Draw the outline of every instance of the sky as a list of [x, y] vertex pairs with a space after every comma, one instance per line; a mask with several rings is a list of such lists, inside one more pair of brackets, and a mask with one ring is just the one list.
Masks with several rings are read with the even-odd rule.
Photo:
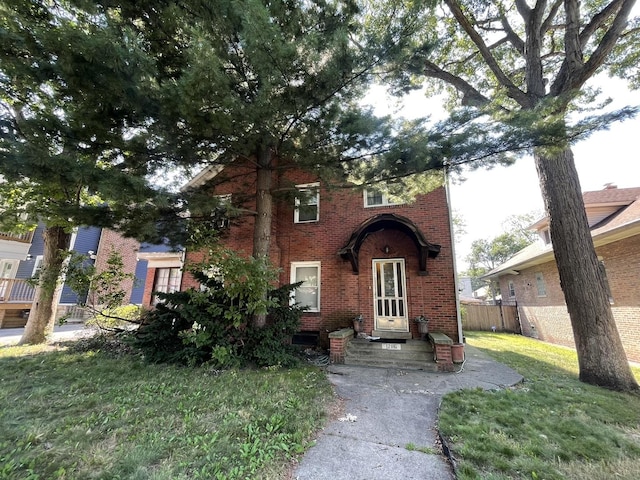
[[[455, 243], [458, 272], [467, 269], [465, 258], [469, 252], [472, 241], [478, 239], [491, 239], [504, 231], [502, 224], [510, 216], [536, 211], [543, 212], [543, 202], [533, 158], [527, 156], [517, 160], [515, 164], [508, 167], [496, 167], [490, 170], [483, 169], [464, 173], [465, 181], [452, 182], [450, 186], [451, 205], [455, 215], [460, 216], [465, 223], [466, 234], [456, 237]], [[597, 132], [572, 147], [583, 192], [602, 189], [608, 183], [614, 183], [618, 188], [640, 187], [640, 117], [614, 124], [608, 130]], [[371, 103], [375, 105], [377, 114], [392, 113], [410, 118], [422, 116], [431, 111], [437, 119], [441, 114], [434, 111], [434, 104], [427, 101], [420, 92], [415, 92], [397, 110], [389, 99], [381, 100], [385, 94], [380, 90], [373, 94]], [[612, 107], [617, 108], [627, 105], [640, 105], [640, 92], [630, 92], [623, 81], [606, 79], [602, 81], [604, 93], [613, 99]]]

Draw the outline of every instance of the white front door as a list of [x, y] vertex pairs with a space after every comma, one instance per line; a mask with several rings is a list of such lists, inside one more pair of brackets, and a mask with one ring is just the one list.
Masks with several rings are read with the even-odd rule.
[[409, 332], [406, 299], [405, 265], [404, 259], [387, 259], [383, 260], [373, 260], [374, 309], [375, 317], [375, 329], [397, 332]]

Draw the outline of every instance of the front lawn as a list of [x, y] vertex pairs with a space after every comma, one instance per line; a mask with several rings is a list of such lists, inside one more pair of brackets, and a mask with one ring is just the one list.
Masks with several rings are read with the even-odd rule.
[[292, 460], [309, 446], [313, 433], [323, 425], [327, 406], [333, 403], [332, 391], [324, 373], [315, 368], [214, 371], [210, 369], [147, 364], [133, 355], [116, 358], [96, 352], [76, 352], [39, 347], [0, 347], [0, 479], [242, 479], [246, 478], [285, 479]]
[[[469, 390], [452, 393], [444, 398], [440, 415], [439, 426], [456, 460], [459, 479], [573, 479], [577, 480], [640, 479], [640, 395], [624, 394], [585, 384], [578, 380], [577, 358], [574, 351], [516, 335], [473, 332], [466, 332], [468, 343], [483, 350], [499, 361], [515, 369], [525, 377], [524, 383], [511, 389], [496, 391]], [[633, 373], [640, 379], [640, 369], [636, 368]]]

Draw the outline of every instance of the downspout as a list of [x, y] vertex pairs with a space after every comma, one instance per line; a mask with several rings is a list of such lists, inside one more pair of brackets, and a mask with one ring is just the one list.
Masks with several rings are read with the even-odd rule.
[[456, 312], [458, 335], [458, 343], [464, 343], [464, 337], [462, 327], [460, 304], [458, 292], [458, 278], [454, 236], [453, 217], [451, 206], [451, 202], [449, 184], [449, 177], [446, 162], [445, 164], [444, 173], [446, 200], [447, 198], [447, 204], [451, 241], [451, 247], [454, 275], [454, 292], [456, 307]]

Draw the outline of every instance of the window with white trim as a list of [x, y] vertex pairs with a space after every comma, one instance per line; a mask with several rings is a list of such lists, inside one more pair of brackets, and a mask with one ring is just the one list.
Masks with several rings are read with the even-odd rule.
[[515, 298], [515, 288], [514, 283], [513, 281], [509, 281], [508, 284], [508, 290], [509, 298]]
[[542, 273], [538, 271], [535, 275], [536, 279], [537, 293], [539, 297], [543, 297], [547, 295], [545, 281]]
[[34, 266], [31, 277], [32, 276], [34, 278], [38, 278], [42, 268], [43, 256], [44, 255], [37, 255], [34, 260]]
[[544, 244], [545, 245], [549, 245], [551, 242], [550, 228], [545, 228], [539, 232], [541, 238]]
[[[171, 293], [178, 291], [180, 287], [182, 273], [180, 268], [157, 268], [155, 273], [154, 292]], [[159, 300], [154, 296], [153, 304], [157, 304]]]
[[292, 303], [307, 307], [307, 311], [312, 312], [320, 312], [320, 274], [321, 262], [291, 262], [291, 283], [303, 282], [292, 294]]
[[312, 183], [310, 184], [306, 184], [296, 185], [296, 189], [300, 192], [300, 196], [295, 198], [294, 221], [296, 223], [302, 223], [317, 222], [319, 219], [319, 183]]
[[364, 197], [364, 207], [372, 207], [394, 205], [398, 205], [404, 203], [399, 200], [390, 197], [386, 194], [381, 192], [374, 189], [367, 189], [363, 191]]

